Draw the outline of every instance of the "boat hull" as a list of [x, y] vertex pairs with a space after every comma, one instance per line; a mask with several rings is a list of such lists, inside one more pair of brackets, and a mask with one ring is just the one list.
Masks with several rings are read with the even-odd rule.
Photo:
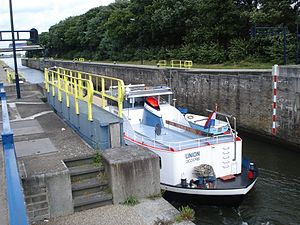
[[162, 189], [166, 191], [163, 196], [164, 197], [169, 200], [174, 201], [172, 200], [183, 202], [191, 203], [199, 205], [211, 205], [234, 206], [238, 206], [241, 204], [245, 197], [253, 187], [256, 182], [257, 178], [256, 177], [247, 187], [243, 187], [230, 189], [203, 189], [187, 188], [162, 184], [161, 185]]
[[224, 196], [206, 195], [200, 195], [194, 196], [196, 195], [185, 194], [167, 191], [163, 194], [164, 198], [170, 202], [174, 201], [184, 203], [191, 203], [197, 205], [204, 205], [225, 206], [237, 206], [241, 205], [245, 197], [245, 195], [228, 195]]

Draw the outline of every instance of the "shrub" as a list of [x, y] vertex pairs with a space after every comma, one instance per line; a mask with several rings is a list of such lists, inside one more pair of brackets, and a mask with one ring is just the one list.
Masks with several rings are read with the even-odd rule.
[[130, 197], [127, 197], [123, 203], [125, 205], [133, 206], [139, 204], [139, 203], [138, 199], [133, 196], [128, 196]]
[[183, 206], [179, 208], [180, 214], [176, 216], [176, 222], [181, 222], [185, 220], [186, 221], [193, 221], [195, 218], [195, 211], [193, 209], [188, 206]]
[[239, 62], [243, 60], [247, 57], [248, 54], [249, 42], [243, 39], [232, 39], [230, 43], [228, 54], [229, 59], [234, 62]]

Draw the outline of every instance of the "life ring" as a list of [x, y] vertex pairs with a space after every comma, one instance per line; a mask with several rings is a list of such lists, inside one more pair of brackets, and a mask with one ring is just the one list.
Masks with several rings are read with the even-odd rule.
[[189, 115], [188, 114], [187, 119], [193, 119], [195, 117], [193, 115]]

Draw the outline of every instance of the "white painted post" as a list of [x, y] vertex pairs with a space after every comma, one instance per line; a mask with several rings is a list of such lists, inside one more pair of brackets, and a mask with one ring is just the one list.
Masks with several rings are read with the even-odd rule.
[[272, 118], [272, 135], [276, 135], [276, 121], [277, 111], [276, 113], [277, 105], [277, 82], [279, 74], [279, 67], [278, 65], [274, 65], [272, 69], [273, 83], [273, 102], [272, 107], [273, 111]]

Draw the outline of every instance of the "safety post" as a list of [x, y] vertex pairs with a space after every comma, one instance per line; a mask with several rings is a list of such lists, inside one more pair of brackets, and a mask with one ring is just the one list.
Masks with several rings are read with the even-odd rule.
[[86, 81], [87, 94], [88, 100], [87, 99], [88, 111], [88, 120], [91, 121], [93, 120], [92, 112], [93, 96], [93, 83], [90, 81]]
[[50, 71], [51, 75], [52, 87], [52, 95], [54, 98], [55, 95], [55, 91], [54, 80], [55, 76], [54, 78], [54, 73], [51, 69]]
[[272, 135], [276, 135], [277, 129], [276, 125], [277, 119], [277, 82], [279, 74], [279, 67], [278, 65], [274, 65], [272, 69], [273, 85], [273, 102], [272, 107], [273, 111], [272, 116]]
[[71, 78], [71, 82], [74, 87], [74, 91], [75, 105], [75, 111], [78, 116], [80, 114], [79, 110], [78, 95], [78, 90], [77, 83], [75, 79], [76, 78]]
[[101, 107], [104, 108], [105, 106], [105, 97], [104, 99], [105, 93], [105, 82], [104, 78], [101, 78], [101, 91], [102, 95], [101, 99], [102, 103], [101, 101]]
[[66, 99], [66, 105], [69, 109], [70, 107], [69, 92], [69, 84], [67, 76], [64, 76], [64, 84]]

